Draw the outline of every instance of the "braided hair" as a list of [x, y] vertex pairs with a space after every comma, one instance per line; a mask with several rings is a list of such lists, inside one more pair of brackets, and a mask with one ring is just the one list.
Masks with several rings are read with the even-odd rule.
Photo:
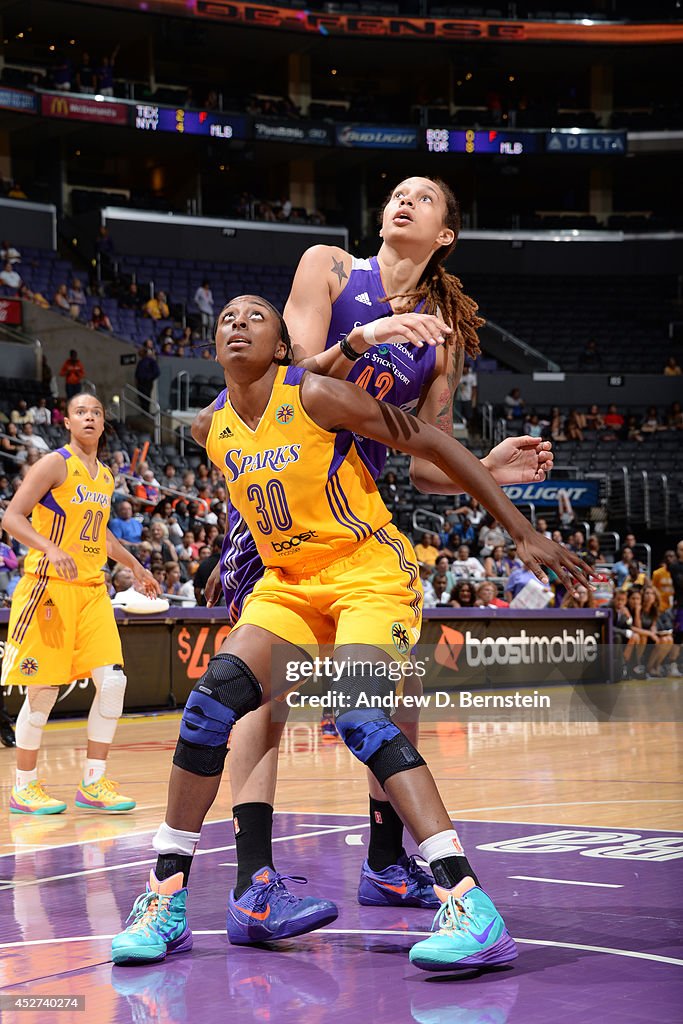
[[[427, 178], [441, 191], [447, 207], [443, 225], [454, 232], [453, 241], [448, 245], [441, 246], [433, 253], [423, 272], [416, 288], [411, 291], [383, 297], [383, 301], [390, 302], [396, 299], [404, 300], [404, 312], [412, 312], [421, 302], [425, 313], [438, 314], [453, 328], [452, 342], [459, 348], [463, 347], [467, 356], [474, 357], [479, 353], [478, 329], [487, 322], [477, 314], [478, 304], [464, 293], [460, 279], [447, 272], [443, 264], [455, 247], [461, 226], [460, 209], [458, 201], [449, 186], [440, 178]], [[393, 191], [385, 199], [380, 212], [380, 221], [392, 196]]]

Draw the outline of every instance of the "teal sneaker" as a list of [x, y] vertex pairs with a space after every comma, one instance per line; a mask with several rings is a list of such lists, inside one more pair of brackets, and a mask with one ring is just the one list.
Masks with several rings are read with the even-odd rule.
[[431, 971], [448, 971], [464, 969], [496, 967], [510, 962], [518, 956], [518, 951], [506, 928], [503, 920], [489, 896], [475, 884], [472, 878], [466, 877], [451, 891], [435, 885], [434, 889], [442, 904], [435, 916], [432, 928], [434, 933], [428, 938], [415, 944], [410, 951], [410, 961], [422, 970]]
[[128, 919], [134, 921], [124, 930], [112, 939], [112, 957], [114, 964], [135, 963], [149, 963], [164, 960], [167, 955], [191, 950], [194, 939], [187, 923], [186, 912], [187, 889], [183, 887], [183, 876], [180, 872], [160, 882], [151, 870], [146, 892], [137, 898]]

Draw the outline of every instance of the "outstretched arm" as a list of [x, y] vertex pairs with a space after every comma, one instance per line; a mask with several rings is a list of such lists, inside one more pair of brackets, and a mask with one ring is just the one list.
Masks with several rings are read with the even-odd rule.
[[466, 448], [437, 429], [390, 405], [379, 402], [352, 384], [307, 374], [302, 383], [301, 396], [306, 411], [323, 428], [332, 432], [342, 429], [362, 432], [364, 436], [434, 464], [454, 483], [454, 488], [471, 494], [504, 526], [516, 541], [520, 557], [542, 582], [547, 583], [546, 566], [558, 573], [572, 593], [575, 589], [569, 577], [589, 586], [588, 577], [594, 574], [589, 566], [571, 553], [538, 534], [502, 491], [491, 475]]

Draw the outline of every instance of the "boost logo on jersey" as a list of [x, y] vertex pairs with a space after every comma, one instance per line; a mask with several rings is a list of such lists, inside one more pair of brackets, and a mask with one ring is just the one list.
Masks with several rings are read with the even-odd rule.
[[304, 543], [317, 537], [317, 531], [311, 530], [294, 536], [287, 538], [280, 542], [272, 542], [270, 548], [274, 554], [281, 554], [298, 548]]

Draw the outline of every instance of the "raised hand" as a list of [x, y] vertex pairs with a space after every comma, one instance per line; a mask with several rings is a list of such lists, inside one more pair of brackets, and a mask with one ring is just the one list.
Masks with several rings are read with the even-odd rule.
[[528, 436], [506, 437], [482, 461], [500, 486], [518, 483], [542, 482], [553, 468], [554, 456], [551, 442]]

